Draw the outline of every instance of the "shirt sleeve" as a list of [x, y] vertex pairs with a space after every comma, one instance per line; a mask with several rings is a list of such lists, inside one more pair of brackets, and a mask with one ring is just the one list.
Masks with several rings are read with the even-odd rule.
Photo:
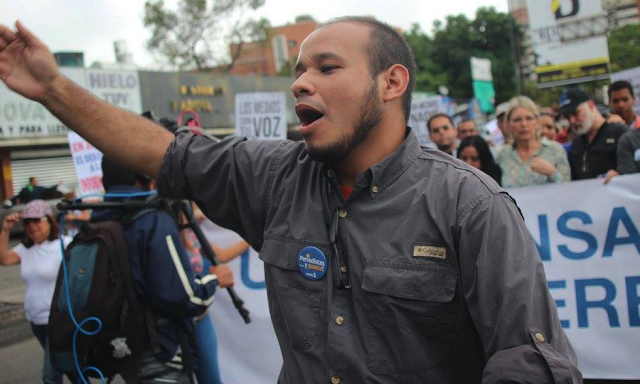
[[217, 142], [206, 136], [196, 136], [188, 134], [181, 134], [172, 143], [165, 154], [158, 178], [158, 190], [160, 195], [165, 197], [189, 199], [195, 201], [207, 217], [217, 224], [234, 231], [250, 242], [255, 249], [260, 249], [266, 212], [268, 208], [267, 197], [269, 193], [275, 164], [281, 153], [281, 145], [287, 142], [262, 140], [248, 141], [244, 138], [234, 137]]
[[17, 244], [12, 250], [14, 252], [18, 255], [21, 260], [27, 252], [27, 248], [21, 243]]
[[581, 375], [576, 366], [575, 353], [560, 325], [555, 304], [549, 292], [542, 263], [532, 238], [511, 198], [505, 192], [491, 195], [474, 206], [459, 222], [459, 254], [463, 292], [472, 318], [480, 338], [487, 362], [483, 375], [483, 383], [510, 383], [514, 382], [545, 383], [581, 383]]
[[551, 180], [552, 183], [559, 183], [566, 182], [571, 180], [571, 173], [569, 164], [566, 152], [562, 146], [558, 144], [559, 145], [554, 145], [555, 158], [556, 158], [555, 164], [556, 172], [552, 175]]
[[172, 218], [164, 212], [156, 214], [150, 214], [135, 221], [136, 229], [145, 235], [136, 242], [137, 252], [144, 252], [143, 266], [142, 267], [147, 295], [153, 308], [160, 309], [173, 316], [197, 316], [204, 312], [209, 305], [213, 303], [218, 282], [217, 277], [213, 274], [206, 274], [200, 277], [196, 276], [192, 269], [188, 255], [180, 240], [178, 229]]
[[617, 171], [622, 175], [634, 173], [636, 172], [636, 168], [633, 151], [630, 138], [631, 140], [630, 134], [626, 134], [628, 135], [622, 136], [618, 144], [617, 151]]

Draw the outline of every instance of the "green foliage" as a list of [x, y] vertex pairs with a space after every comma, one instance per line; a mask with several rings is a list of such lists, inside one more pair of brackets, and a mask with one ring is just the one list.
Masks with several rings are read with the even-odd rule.
[[446, 73], [440, 70], [440, 67], [432, 60], [433, 48], [432, 40], [427, 35], [423, 33], [418, 24], [413, 24], [411, 31], [405, 34], [405, 38], [408, 42], [414, 53], [416, 60], [416, 92], [429, 92], [435, 94], [438, 86], [443, 85], [448, 83]]
[[228, 43], [237, 44], [241, 48], [243, 41], [265, 39], [270, 24], [266, 19], [256, 20], [247, 19], [243, 16], [246, 11], [256, 9], [264, 5], [265, 0], [179, 0], [177, 11], [166, 8], [163, 0], [147, 0], [144, 7], [144, 26], [151, 30], [152, 35], [146, 44], [150, 51], [156, 53], [173, 67], [183, 70], [188, 69], [203, 69], [224, 64], [230, 69], [239, 52], [232, 58], [228, 58]]
[[640, 24], [630, 24], [614, 31], [609, 35], [608, 40], [611, 68], [612, 73], [635, 67], [640, 65]]
[[476, 12], [475, 20], [469, 20], [465, 15], [449, 15], [444, 22], [436, 21], [433, 25], [433, 37], [425, 35], [416, 24], [405, 36], [415, 54], [417, 66], [417, 91], [435, 92], [440, 84], [448, 87], [453, 97], [468, 98], [473, 97], [470, 62], [470, 56], [491, 59], [494, 84], [496, 91], [496, 102], [506, 101], [515, 94], [515, 63], [509, 40], [511, 16], [497, 11], [492, 7], [481, 7]]
[[526, 81], [524, 85], [523, 95], [527, 96], [533, 100], [539, 105], [543, 107], [557, 107], [559, 98], [565, 90], [562, 86], [546, 88], [539, 88], [536, 82], [530, 81]]

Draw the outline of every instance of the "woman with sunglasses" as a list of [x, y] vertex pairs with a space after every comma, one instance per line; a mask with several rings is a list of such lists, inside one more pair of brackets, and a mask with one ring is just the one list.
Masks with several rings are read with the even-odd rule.
[[499, 165], [495, 161], [487, 143], [481, 136], [468, 136], [461, 141], [457, 151], [457, 157], [469, 165], [480, 170], [491, 177], [500, 185], [501, 185], [502, 172]]
[[[33, 200], [25, 205], [22, 214], [14, 213], [7, 215], [2, 222], [2, 230], [0, 234], [0, 264], [5, 265], [21, 264], [21, 276], [26, 286], [24, 305], [27, 319], [31, 324], [32, 331], [44, 349], [44, 358], [42, 378], [44, 383], [50, 383], [55, 384], [62, 383], [62, 373], [55, 370], [51, 364], [48, 348], [48, 320], [51, 303], [62, 258], [62, 252], [58, 236], [59, 226], [53, 216], [51, 208], [44, 200]], [[25, 238], [14, 249], [8, 250], [9, 236], [11, 230], [21, 219], [24, 224]], [[65, 247], [71, 242], [70, 238], [64, 236], [63, 241]], [[69, 377], [72, 383], [76, 383], [75, 378]]]
[[510, 101], [505, 123], [512, 129], [514, 140], [513, 144], [504, 146], [499, 153], [496, 160], [502, 169], [502, 187], [509, 188], [570, 181], [570, 169], [566, 154], [562, 146], [556, 142], [550, 141], [540, 135], [538, 128], [540, 114], [538, 108], [532, 100], [525, 96], [517, 96]]

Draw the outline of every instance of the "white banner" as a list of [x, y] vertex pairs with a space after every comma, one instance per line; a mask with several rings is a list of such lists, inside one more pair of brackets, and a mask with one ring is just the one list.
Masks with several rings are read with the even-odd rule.
[[437, 113], [442, 113], [446, 112], [442, 96], [433, 96], [431, 97], [414, 98], [412, 102], [410, 118], [408, 124], [414, 131], [420, 144], [424, 146], [435, 147], [435, 146], [431, 140], [427, 127], [427, 120], [433, 115]]
[[634, 91], [635, 101], [634, 106], [634, 110], [636, 114], [640, 114], [640, 67], [636, 67], [634, 68], [611, 74], [611, 82], [622, 80], [628, 81], [632, 86]]
[[244, 136], [251, 140], [258, 139], [283, 140], [287, 138], [286, 101], [284, 92], [259, 92], [255, 93], [243, 93], [235, 95], [236, 136]]
[[[606, 37], [604, 35], [562, 42], [558, 30], [558, 25], [564, 24], [569, 25], [586, 18], [601, 16], [604, 17], [601, 1], [591, 0], [527, 0], [527, 11], [529, 16], [532, 44], [536, 54], [536, 65], [553, 65], [584, 61], [609, 57]], [[578, 26], [574, 26], [573, 30], [579, 30]]]
[[[222, 381], [226, 384], [269, 383], [276, 383], [282, 366], [282, 356], [270, 318], [264, 274], [264, 266], [256, 251], [252, 250], [228, 263], [234, 273], [235, 281], [234, 288], [250, 313], [251, 323], [245, 324], [225, 290], [216, 294], [216, 299], [210, 309], [210, 316], [215, 328], [218, 340], [218, 357]], [[219, 227], [206, 220], [202, 224], [202, 228], [208, 239], [223, 248], [227, 247], [243, 239], [235, 233]]]
[[[25, 138], [49, 136], [65, 136], [69, 130], [63, 124], [40, 104], [27, 99], [8, 89], [4, 84], [0, 82], [0, 139], [9, 138]], [[107, 70], [61, 67], [60, 72], [80, 86], [92, 92], [97, 96], [115, 105], [141, 114], [142, 110], [138, 72], [129, 70]]]
[[[41, 137], [52, 136], [66, 136], [68, 129], [42, 105], [21, 96], [7, 88], [3, 82], [0, 82], [0, 139]], [[85, 84], [84, 69], [72, 68], [61, 68], [60, 72], [83, 88]]]
[[80, 196], [91, 194], [99, 194], [104, 192], [102, 181], [102, 176], [101, 161], [103, 156], [101, 152], [94, 147], [73, 131], [68, 131], [68, 137], [69, 143], [78, 179]]
[[131, 111], [138, 114], [142, 113], [142, 105], [138, 72], [130, 70], [114, 70], [88, 69], [86, 72], [86, 85], [87, 89], [102, 99], [114, 105]]
[[470, 58], [471, 68], [471, 72], [472, 80], [493, 82], [492, 71], [492, 64], [490, 59], [472, 57]]
[[607, 186], [600, 180], [577, 181], [569, 183], [514, 189], [509, 192], [517, 201], [525, 217], [526, 223], [536, 242], [544, 265], [551, 293], [555, 300], [563, 327], [578, 355], [579, 366], [585, 378], [616, 379], [640, 379], [640, 365], [638, 361], [640, 348], [640, 174], [614, 178]]

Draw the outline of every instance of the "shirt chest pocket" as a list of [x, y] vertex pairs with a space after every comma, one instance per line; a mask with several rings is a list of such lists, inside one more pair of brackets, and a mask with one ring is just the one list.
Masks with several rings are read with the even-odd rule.
[[[300, 250], [306, 246], [295, 242], [276, 240], [265, 240], [265, 241], [258, 257], [265, 263], [265, 275], [270, 313], [279, 338], [282, 332], [286, 333], [293, 348], [304, 350], [312, 347], [317, 335], [323, 298], [325, 293], [325, 284], [324, 279], [314, 281], [306, 279], [299, 271], [297, 260]], [[320, 248], [327, 255], [328, 250]]]
[[362, 287], [365, 291], [367, 317], [369, 322], [367, 360], [370, 371], [377, 374], [412, 374], [427, 371], [448, 357], [454, 347], [457, 322], [456, 290], [457, 272], [449, 266], [434, 263], [424, 264], [410, 264], [369, 261], [364, 271]]

